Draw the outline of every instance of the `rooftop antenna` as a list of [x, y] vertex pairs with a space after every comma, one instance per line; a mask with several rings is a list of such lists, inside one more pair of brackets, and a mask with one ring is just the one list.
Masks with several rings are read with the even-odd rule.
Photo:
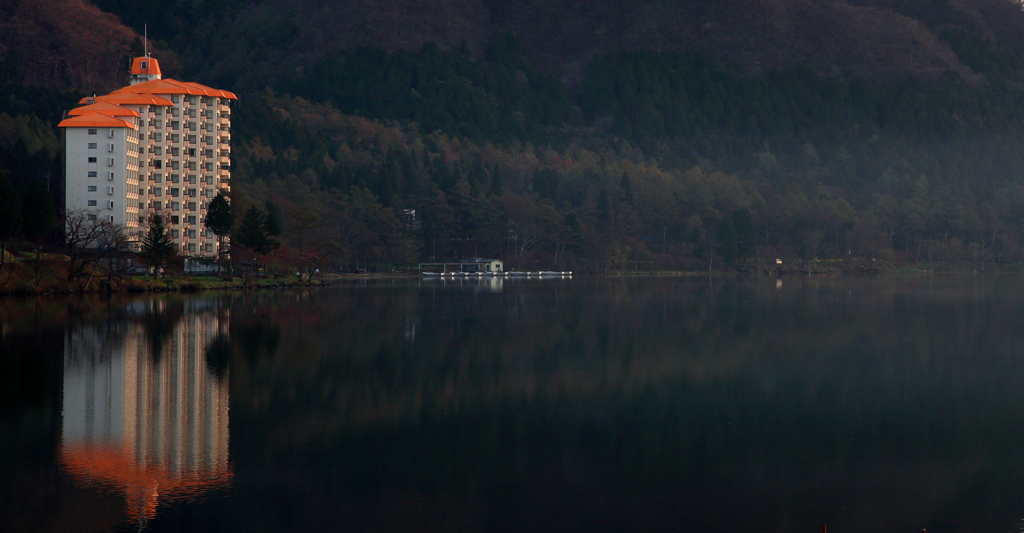
[[148, 58], [148, 24], [144, 24], [144, 56]]

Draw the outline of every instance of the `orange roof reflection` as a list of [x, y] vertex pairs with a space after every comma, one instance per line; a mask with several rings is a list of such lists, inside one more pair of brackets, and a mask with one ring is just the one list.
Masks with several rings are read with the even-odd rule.
[[154, 519], [160, 500], [166, 502], [192, 499], [211, 490], [227, 487], [233, 476], [230, 466], [226, 464], [223, 471], [200, 470], [175, 473], [162, 464], [141, 464], [137, 462], [130, 446], [111, 444], [77, 444], [63, 446], [60, 452], [60, 459], [66, 471], [81, 483], [98, 483], [125, 493], [128, 503], [128, 513], [131, 520], [143, 516], [148, 519]]

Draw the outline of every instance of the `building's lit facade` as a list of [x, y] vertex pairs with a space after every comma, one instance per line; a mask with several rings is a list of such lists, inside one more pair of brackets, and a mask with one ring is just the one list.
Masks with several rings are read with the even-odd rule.
[[59, 126], [65, 130], [66, 157], [65, 172], [65, 208], [123, 226], [130, 241], [139, 242], [148, 230], [148, 222], [153, 214], [162, 214], [173, 240], [183, 256], [215, 257], [219, 254], [217, 237], [204, 228], [202, 223], [208, 205], [218, 192], [230, 193], [230, 101], [238, 99], [233, 93], [193, 83], [162, 78], [157, 60], [147, 56], [134, 59], [131, 71], [131, 85], [106, 95], [83, 98], [84, 106], [71, 111]]

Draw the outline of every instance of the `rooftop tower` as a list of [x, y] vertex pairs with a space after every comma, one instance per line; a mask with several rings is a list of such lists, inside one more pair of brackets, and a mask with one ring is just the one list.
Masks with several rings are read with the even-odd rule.
[[161, 71], [157, 59], [148, 56], [138, 57], [134, 58], [130, 72], [130, 85], [134, 85], [150, 81], [161, 79]]

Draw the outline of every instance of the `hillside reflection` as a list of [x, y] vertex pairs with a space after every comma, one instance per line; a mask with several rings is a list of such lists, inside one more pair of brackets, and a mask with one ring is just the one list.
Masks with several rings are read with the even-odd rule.
[[64, 470], [81, 484], [124, 494], [129, 520], [154, 519], [159, 504], [190, 500], [212, 489], [228, 485], [232, 475], [228, 459], [228, 374], [216, 375], [206, 362], [205, 351], [227, 327], [226, 316], [208, 301], [197, 299], [184, 302], [169, 300], [140, 300], [125, 307], [123, 320], [85, 325], [70, 331], [65, 342], [62, 433], [59, 457]]
[[323, 289], [141, 297], [13, 300], [0, 305], [0, 360], [9, 371], [0, 393], [0, 452], [24, 460], [0, 462], [0, 500], [16, 513], [0, 513], [0, 531], [136, 531], [141, 523], [150, 531], [742, 531], [815, 531], [825, 522], [832, 531], [1006, 531], [1019, 529], [1024, 511], [1024, 328], [1024, 282], [1014, 277], [919, 278], [692, 279], [688, 278], [554, 280], [541, 283], [504, 282], [499, 292], [456, 284], [399, 280], [350, 284]]

